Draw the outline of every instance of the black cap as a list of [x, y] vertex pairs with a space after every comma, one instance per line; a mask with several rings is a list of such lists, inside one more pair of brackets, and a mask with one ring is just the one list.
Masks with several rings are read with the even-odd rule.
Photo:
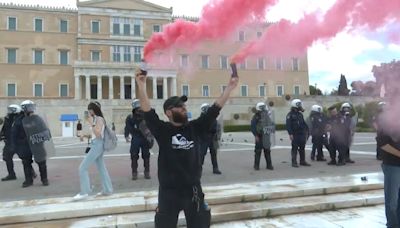
[[185, 96], [178, 97], [180, 96], [173, 96], [169, 98], [165, 101], [163, 105], [164, 111], [164, 112], [174, 107], [178, 107], [183, 105], [188, 99], [188, 97], [184, 95]]

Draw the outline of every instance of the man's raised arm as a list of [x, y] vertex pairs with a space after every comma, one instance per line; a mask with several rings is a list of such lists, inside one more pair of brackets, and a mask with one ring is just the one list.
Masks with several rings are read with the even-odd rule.
[[147, 94], [146, 87], [146, 76], [141, 74], [137, 74], [139, 75], [136, 75], [136, 80], [138, 87], [138, 94], [141, 106], [141, 109], [145, 112], [147, 112], [151, 110], [150, 101]]

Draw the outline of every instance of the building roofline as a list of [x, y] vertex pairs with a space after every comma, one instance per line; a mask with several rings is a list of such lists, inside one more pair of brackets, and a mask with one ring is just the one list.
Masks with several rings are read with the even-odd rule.
[[51, 11], [54, 12], [64, 12], [75, 13], [77, 12], [77, 8], [74, 8], [62, 6], [58, 7], [59, 6], [45, 6], [37, 4], [37, 5], [22, 4], [8, 3], [0, 3], [0, 9], [3, 8], [14, 9], [33, 10]]

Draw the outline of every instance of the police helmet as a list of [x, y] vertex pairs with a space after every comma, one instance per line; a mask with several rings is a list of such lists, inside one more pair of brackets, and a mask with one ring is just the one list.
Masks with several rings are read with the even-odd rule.
[[32, 101], [30, 100], [26, 100], [21, 103], [21, 109], [26, 113], [31, 113], [35, 112], [36, 108], [36, 104]]
[[211, 106], [207, 103], [203, 103], [200, 108], [201, 109], [201, 113], [206, 113], [207, 111], [210, 107]]
[[21, 105], [14, 104], [12, 104], [8, 106], [7, 109], [7, 113], [10, 114], [16, 114], [21, 112], [22, 110], [20, 106]]
[[311, 107], [311, 111], [313, 112], [322, 113], [323, 108], [319, 105], [314, 105]]
[[265, 103], [263, 102], [258, 102], [256, 105], [256, 110], [259, 111], [263, 111], [268, 109]]
[[133, 109], [136, 109], [141, 107], [139, 99], [134, 99], [131, 104]]
[[348, 102], [344, 103], [341, 105], [341, 111], [344, 111], [349, 112], [352, 108], [353, 107], [349, 104], [351, 103], [346, 103]]
[[303, 102], [299, 99], [293, 99], [291, 102], [291, 106], [292, 108], [296, 108], [300, 110], [303, 110], [302, 103]]

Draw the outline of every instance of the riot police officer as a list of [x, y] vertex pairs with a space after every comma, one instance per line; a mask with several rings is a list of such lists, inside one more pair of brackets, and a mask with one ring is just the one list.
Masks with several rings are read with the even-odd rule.
[[341, 108], [340, 115], [344, 123], [344, 125], [342, 130], [343, 135], [347, 137], [347, 140], [345, 140], [346, 151], [344, 157], [345, 155], [344, 159], [346, 163], [354, 163], [354, 161], [350, 159], [350, 147], [352, 142], [352, 138], [354, 134], [354, 129], [355, 127], [353, 123], [351, 115], [352, 107], [349, 103], [342, 103]]
[[297, 161], [297, 151], [300, 156], [300, 166], [311, 166], [305, 160], [305, 145], [308, 138], [309, 129], [308, 126], [304, 120], [303, 114], [304, 110], [302, 106], [302, 101], [299, 99], [295, 99], [291, 101], [291, 111], [287, 114], [286, 121], [286, 126], [291, 142], [292, 147], [291, 152], [292, 167], [299, 167]]
[[0, 140], [3, 140], [5, 143], [3, 150], [3, 159], [6, 163], [8, 174], [8, 175], [0, 180], [4, 181], [16, 180], [16, 175], [14, 171], [14, 168], [13, 157], [16, 152], [13, 148], [12, 150], [11, 141], [11, 129], [15, 119], [21, 112], [22, 111], [20, 106], [15, 104], [13, 104], [8, 106], [7, 111], [7, 115], [4, 119], [4, 124], [1, 130], [0, 135]]
[[317, 105], [313, 105], [311, 108], [310, 118], [309, 116], [311, 127], [310, 125], [311, 130], [312, 142], [313, 144], [311, 154], [311, 160], [315, 161], [315, 154], [317, 150], [317, 161], [326, 161], [323, 154], [323, 146], [326, 136], [325, 132], [326, 124], [326, 118], [323, 112], [323, 110], [321, 106]]
[[[219, 140], [221, 133], [221, 128], [217, 120], [214, 120], [210, 128], [203, 137], [203, 141], [201, 144], [201, 148], [202, 164], [204, 164], [204, 160], [208, 150], [209, 149], [211, 157], [211, 160], [213, 168], [213, 173], [216, 174], [221, 174], [221, 171], [219, 170], [217, 158], [217, 152], [219, 145]], [[205, 115], [210, 107], [212, 107], [207, 103], [205, 103], [200, 106], [201, 111], [201, 115]]]
[[[144, 124], [144, 116], [142, 111], [140, 108], [140, 100], [136, 99], [132, 101], [132, 114], [128, 115], [126, 119], [126, 123], [124, 133], [127, 142], [131, 142], [130, 150], [131, 158], [132, 180], [137, 180], [138, 176], [137, 170], [138, 166], [139, 153], [141, 152], [142, 158], [144, 162], [144, 175], [145, 179], [151, 179], [150, 172], [150, 146], [148, 142], [139, 127]], [[132, 135], [130, 140], [129, 135]]]
[[[22, 187], [28, 187], [33, 185], [33, 179], [35, 176], [32, 165], [33, 161], [33, 155], [29, 143], [27, 135], [25, 132], [24, 123], [24, 118], [34, 115], [36, 108], [36, 104], [30, 100], [26, 100], [21, 103], [21, 108], [24, 114], [19, 116], [15, 119], [14, 124], [12, 128], [12, 144], [19, 156], [22, 160], [24, 170], [25, 178]], [[37, 151], [34, 157], [37, 164], [38, 164], [40, 173], [41, 179], [43, 186], [48, 186], [49, 182], [47, 176], [46, 153], [45, 151]]]
[[251, 130], [255, 138], [255, 148], [254, 153], [255, 151], [254, 168], [255, 170], [259, 170], [260, 158], [263, 149], [267, 166], [266, 166], [268, 170], [273, 170], [272, 162], [271, 157], [271, 136], [275, 130], [275, 126], [271, 118], [268, 108], [264, 102], [260, 102], [256, 104], [256, 112], [253, 117], [251, 121]]

